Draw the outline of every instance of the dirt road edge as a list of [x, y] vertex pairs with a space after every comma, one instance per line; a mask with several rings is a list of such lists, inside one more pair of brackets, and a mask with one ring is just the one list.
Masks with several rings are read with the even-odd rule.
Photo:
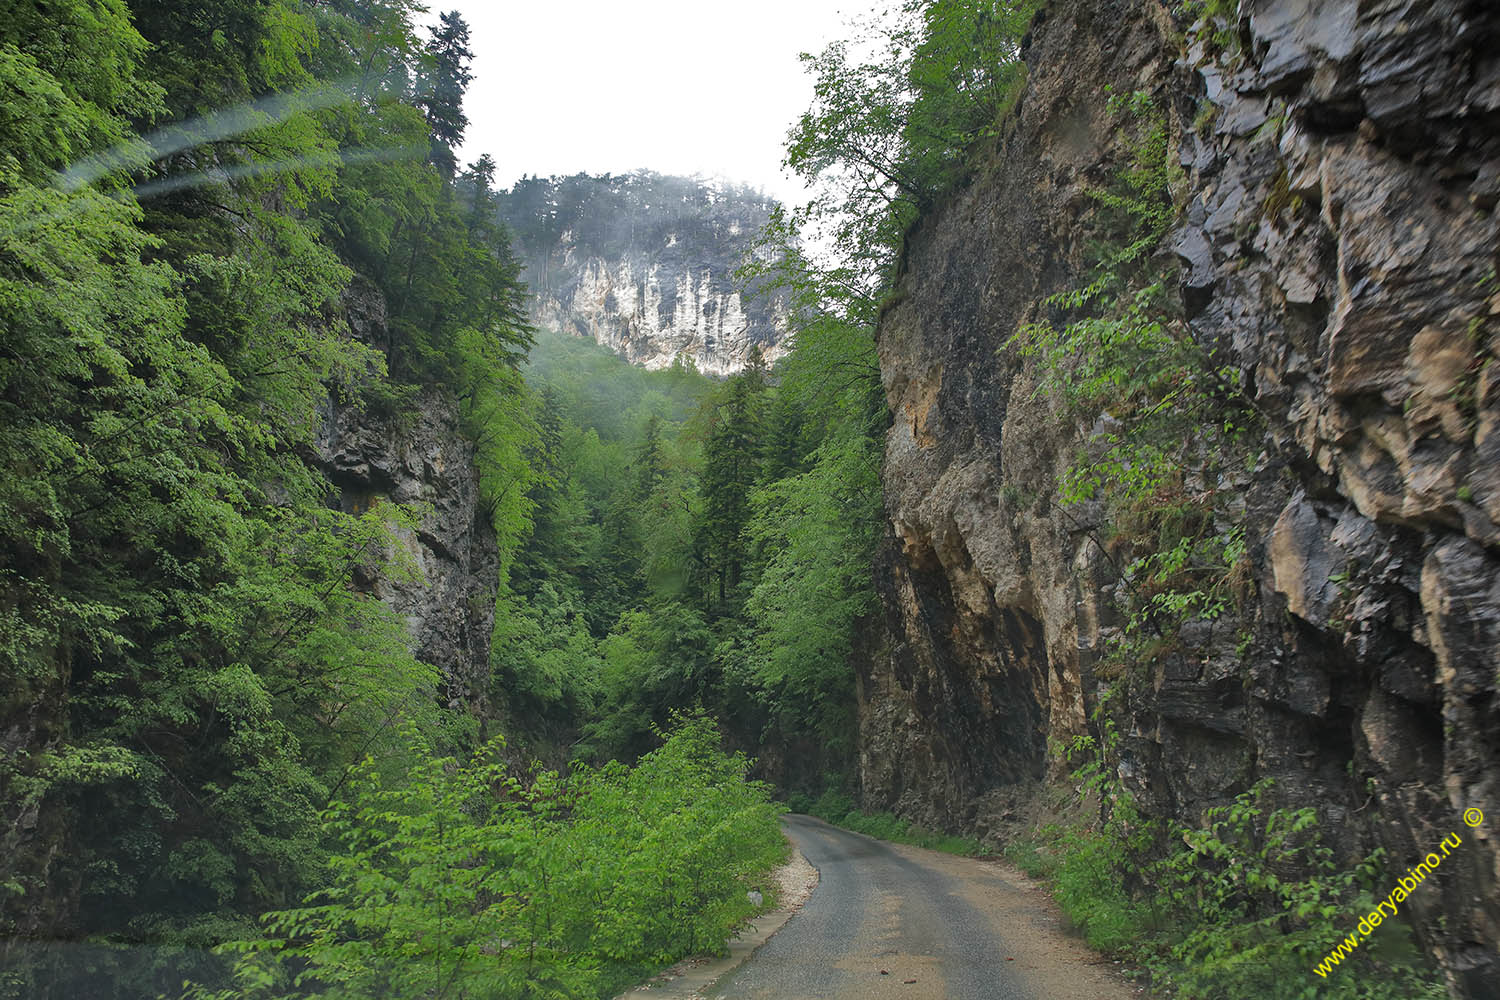
[[721, 957], [698, 957], [685, 959], [641, 984], [619, 995], [615, 1000], [646, 997], [677, 1000], [701, 999], [719, 980], [745, 962], [795, 915], [810, 897], [818, 882], [819, 873], [793, 844], [789, 860], [770, 874], [769, 880], [777, 885], [778, 906], [754, 918], [728, 946], [728, 955]]

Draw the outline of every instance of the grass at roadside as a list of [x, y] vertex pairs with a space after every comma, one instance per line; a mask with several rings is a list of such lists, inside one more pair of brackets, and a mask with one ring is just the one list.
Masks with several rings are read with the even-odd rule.
[[900, 819], [889, 812], [870, 813], [857, 809], [849, 795], [836, 791], [826, 791], [816, 799], [798, 792], [789, 797], [788, 806], [791, 811], [811, 815], [837, 826], [883, 840], [937, 850], [956, 855], [975, 856], [990, 853], [975, 839], [930, 830]]

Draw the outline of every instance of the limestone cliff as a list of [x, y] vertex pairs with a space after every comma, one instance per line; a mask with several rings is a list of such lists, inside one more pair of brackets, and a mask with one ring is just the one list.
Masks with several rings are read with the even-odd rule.
[[[1260, 462], [1225, 487], [1241, 497], [1253, 592], [1233, 615], [1186, 629], [1181, 650], [1149, 665], [1149, 683], [1130, 697], [1120, 773], [1151, 811], [1189, 821], [1269, 775], [1283, 804], [1314, 804], [1349, 856], [1380, 843], [1396, 868], [1414, 862], [1447, 832], [1461, 830], [1466, 845], [1409, 904], [1421, 938], [1445, 969], [1455, 996], [1500, 997], [1500, 847], [1491, 831], [1500, 815], [1500, 370], [1493, 362], [1500, 294], [1495, 278], [1500, 178], [1500, 11], [1485, 3], [1246, 1], [1221, 26], [1229, 42], [1213, 45], [1154, 0], [1056, 0], [1040, 13], [1027, 40], [1028, 81], [996, 167], [927, 215], [909, 236], [897, 296], [878, 328], [882, 372], [893, 416], [883, 472], [890, 532], [876, 571], [887, 627], [860, 668], [861, 778], [867, 803], [920, 819], [991, 831], [1036, 783], [1065, 769], [1048, 744], [1084, 731], [1103, 686], [1096, 657], [1118, 627], [1111, 595], [1122, 577], [1097, 539], [1098, 511], [1058, 503], [1054, 487], [1088, 432], [1036, 389], [1036, 371], [1006, 343], [1048, 296], [1078, 281], [1094, 188], [1122, 161], [1102, 92], [1148, 91], [1167, 110], [1188, 208], [1172, 243], [1181, 261], [1180, 297], [1195, 340], [1227, 349], [1265, 423]], [[1492, 817], [1472, 831], [1459, 818], [1472, 806]]]
[[769, 217], [774, 202], [750, 190], [643, 172], [622, 177], [530, 178], [520, 182], [502, 198], [502, 217], [515, 233], [531, 292], [531, 320], [538, 326], [593, 339], [646, 369], [666, 368], [679, 358], [708, 374], [724, 376], [743, 368], [752, 349], [758, 349], [769, 364], [783, 355], [789, 315], [785, 295], [740, 288], [733, 277]]
[[[416, 657], [441, 669], [449, 707], [482, 710], [487, 696], [490, 642], [498, 580], [498, 550], [494, 531], [481, 505], [473, 445], [461, 432], [456, 401], [442, 390], [426, 389], [406, 413], [381, 415], [329, 399], [316, 440], [314, 461], [337, 490], [336, 503], [346, 512], [359, 512], [382, 500], [418, 506], [423, 512], [416, 530], [399, 538], [417, 571], [415, 580], [393, 579], [366, 571], [356, 580], [405, 619]], [[377, 290], [357, 281], [348, 297], [350, 323], [355, 335], [372, 344], [384, 342], [385, 305]]]

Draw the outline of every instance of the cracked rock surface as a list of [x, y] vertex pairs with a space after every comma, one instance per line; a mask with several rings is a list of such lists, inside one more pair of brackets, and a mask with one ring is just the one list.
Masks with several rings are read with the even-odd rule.
[[[410, 581], [368, 570], [357, 573], [357, 583], [376, 595], [406, 621], [416, 657], [441, 669], [449, 707], [482, 708], [488, 692], [490, 639], [493, 625], [499, 554], [493, 528], [481, 505], [473, 444], [461, 433], [457, 401], [439, 389], [424, 389], [409, 412], [383, 416], [329, 399], [315, 439], [313, 461], [337, 491], [330, 501], [346, 512], [359, 513], [384, 500], [418, 507], [421, 512], [415, 531], [399, 530], [397, 541], [418, 572]], [[357, 281], [345, 302], [354, 336], [373, 344], [384, 343], [385, 303], [373, 286]]]
[[884, 314], [877, 338], [892, 420], [883, 475], [890, 532], [875, 569], [884, 617], [860, 664], [861, 777], [866, 804], [924, 822], [992, 831], [1036, 783], [1067, 771], [1048, 745], [1084, 732], [1101, 689], [1096, 658], [1118, 626], [1111, 599], [1121, 575], [1099, 543], [1100, 511], [1057, 503], [1054, 485], [1088, 433], [1043, 394], [1008, 340], [1049, 295], [1073, 286], [1083, 272], [1089, 197], [1124, 159], [1102, 92], [1148, 91], [1167, 113], [1187, 208], [1168, 244], [1180, 260], [1181, 298], [1195, 339], [1227, 351], [1264, 418], [1263, 458], [1237, 481], [1255, 594], [1225, 619], [1194, 624], [1129, 701], [1121, 771], [1148, 810], [1192, 823], [1266, 775], [1276, 778], [1275, 805], [1314, 805], [1345, 859], [1384, 845], [1393, 869], [1407, 866], [1453, 829], [1466, 839], [1429, 890], [1412, 895], [1409, 916], [1458, 997], [1500, 997], [1500, 847], [1489, 828], [1463, 829], [1459, 816], [1473, 806], [1500, 820], [1500, 370], [1493, 362], [1500, 318], [1495, 207], [1500, 190], [1500, 10], [1483, 3], [1254, 0], [1221, 27], [1230, 44], [1199, 41], [1154, 0], [1056, 1], [1044, 8], [1027, 39], [1028, 81], [997, 166], [925, 218], [910, 236], [898, 302]]

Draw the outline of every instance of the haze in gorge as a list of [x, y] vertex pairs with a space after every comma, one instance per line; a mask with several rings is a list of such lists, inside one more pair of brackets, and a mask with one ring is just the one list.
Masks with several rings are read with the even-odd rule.
[[419, 6], [414, 0], [0, 0], [0, 999], [366, 1000], [661, 997], [1123, 1000], [1500, 999], [1500, 365], [1500, 8], [1470, 0], [906, 0], [851, 11], [823, 2]]

